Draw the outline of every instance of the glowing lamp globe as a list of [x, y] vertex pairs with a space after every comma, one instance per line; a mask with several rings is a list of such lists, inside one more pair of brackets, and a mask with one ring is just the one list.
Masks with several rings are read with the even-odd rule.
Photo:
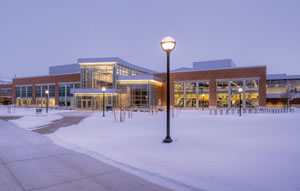
[[102, 91], [105, 92], [106, 91], [106, 87], [102, 87]]
[[242, 88], [238, 88], [238, 92], [242, 93], [241, 92], [244, 90]]
[[167, 52], [171, 52], [175, 47], [176, 43], [174, 39], [172, 37], [168, 36], [164, 38], [163, 38], [161, 42], [162, 49]]

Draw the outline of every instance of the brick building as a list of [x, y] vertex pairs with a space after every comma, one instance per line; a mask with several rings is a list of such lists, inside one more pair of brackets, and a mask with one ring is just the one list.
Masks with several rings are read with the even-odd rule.
[[[17, 106], [30, 106], [45, 107], [47, 103], [52, 107], [64, 107], [78, 109], [82, 109], [101, 110], [104, 99], [107, 107], [117, 107], [121, 106], [139, 108], [150, 108], [156, 106], [164, 106], [166, 101], [166, 74], [157, 72], [131, 64], [117, 57], [111, 58], [96, 58], [78, 59], [76, 64], [53, 66], [49, 68], [49, 75], [19, 78], [14, 78], [11, 84], [0, 84], [0, 96], [2, 105], [11, 103]], [[223, 60], [194, 62], [192, 68], [179, 68], [171, 72], [171, 104], [176, 107], [191, 108], [210, 108], [223, 107], [230, 108], [239, 107], [240, 100], [238, 88], [243, 88], [242, 99], [242, 105], [244, 108], [259, 107], [265, 107], [270, 101], [267, 97], [267, 83], [266, 66], [244, 67], [237, 67], [231, 59]], [[102, 87], [106, 87], [105, 97], [103, 97]]]

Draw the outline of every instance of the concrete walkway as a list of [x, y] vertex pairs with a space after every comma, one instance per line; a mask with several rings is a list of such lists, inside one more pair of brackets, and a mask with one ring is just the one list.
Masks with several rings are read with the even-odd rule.
[[63, 148], [52, 143], [50, 139], [36, 133], [19, 128], [5, 121], [0, 120], [0, 191], [28, 191], [32, 190], [39, 191], [87, 191], [126, 190], [130, 191], [167, 190], [166, 188], [160, 186], [146, 181], [138, 177], [123, 171], [115, 167], [108, 165], [88, 156]]
[[32, 131], [42, 134], [49, 134], [53, 133], [59, 129], [63, 127], [66, 127], [77, 124], [87, 116], [65, 116], [61, 119], [55, 120], [50, 123], [50, 124], [39, 127], [38, 128], [38, 129]]

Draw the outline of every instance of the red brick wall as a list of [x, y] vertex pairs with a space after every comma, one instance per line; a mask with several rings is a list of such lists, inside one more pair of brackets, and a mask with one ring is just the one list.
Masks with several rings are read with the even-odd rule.
[[[266, 106], [266, 69], [265, 65], [260, 67], [238, 68], [233, 69], [213, 70], [203, 71], [181, 72], [175, 72], [170, 75], [171, 104], [173, 104], [174, 94], [173, 96], [174, 88], [174, 81], [187, 81], [206, 80], [210, 80], [210, 98], [209, 102], [210, 106], [216, 106], [216, 79], [227, 79], [242, 78], [240, 79], [247, 78], [259, 78], [259, 106]], [[163, 104], [166, 105], [166, 82], [163, 87]], [[166, 80], [166, 73], [155, 74], [155, 75]]]
[[77, 74], [67, 74], [63, 75], [47, 76], [35, 77], [21, 78], [17, 78], [13, 79], [12, 90], [12, 100], [15, 105], [16, 98], [15, 97], [16, 86], [19, 85], [32, 85], [32, 103], [35, 104], [36, 104], [36, 100], [35, 95], [36, 92], [35, 87], [36, 84], [43, 84], [54, 83], [55, 85], [55, 104], [58, 105], [59, 96], [59, 92], [58, 83], [69, 82], [80, 82], [80, 75], [79, 73]]

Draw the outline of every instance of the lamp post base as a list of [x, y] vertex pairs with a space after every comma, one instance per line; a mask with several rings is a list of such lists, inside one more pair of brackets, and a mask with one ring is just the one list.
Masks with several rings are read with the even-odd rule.
[[163, 143], [170, 143], [174, 140], [170, 139], [172, 138], [167, 136], [163, 141]]

